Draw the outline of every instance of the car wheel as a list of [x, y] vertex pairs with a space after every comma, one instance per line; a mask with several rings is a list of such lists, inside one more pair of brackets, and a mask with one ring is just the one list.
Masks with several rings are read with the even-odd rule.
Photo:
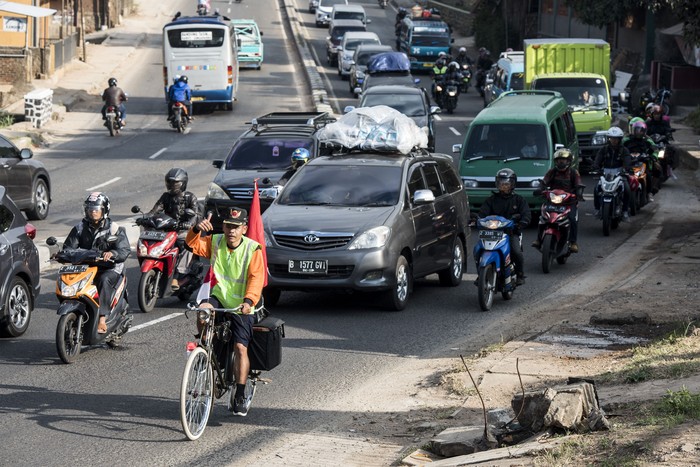
[[6, 313], [3, 325], [0, 329], [0, 334], [4, 337], [18, 337], [25, 333], [28, 327], [30, 320], [33, 306], [29, 288], [26, 282], [19, 277], [15, 277], [11, 283], [6, 296], [4, 306]]
[[32, 192], [33, 200], [32, 208], [26, 213], [28, 220], [44, 220], [48, 216], [50, 199], [50, 194], [49, 189], [46, 183], [43, 179], [36, 179]]
[[398, 259], [395, 269], [395, 283], [389, 291], [385, 292], [385, 300], [387, 308], [391, 311], [402, 311], [406, 307], [412, 287], [412, 274], [410, 266], [405, 256], [401, 255]]
[[439, 272], [439, 280], [441, 285], [444, 286], [455, 287], [461, 284], [464, 268], [465, 261], [464, 252], [464, 246], [460, 238], [456, 236], [453, 244], [451, 261], [449, 267]]

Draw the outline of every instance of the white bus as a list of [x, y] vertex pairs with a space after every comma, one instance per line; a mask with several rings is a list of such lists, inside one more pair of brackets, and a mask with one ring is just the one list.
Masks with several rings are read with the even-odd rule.
[[221, 16], [198, 16], [196, 17], [180, 17], [165, 25], [163, 29], [163, 69], [164, 89], [167, 100], [167, 91], [175, 75], [186, 75], [192, 91], [192, 104], [203, 103], [224, 104], [227, 110], [232, 110], [238, 87], [239, 70], [237, 54], [238, 42], [233, 26]]

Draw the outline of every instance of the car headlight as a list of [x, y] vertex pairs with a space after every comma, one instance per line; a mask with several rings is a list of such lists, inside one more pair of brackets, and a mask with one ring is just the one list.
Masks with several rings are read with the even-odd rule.
[[597, 146], [601, 145], [605, 145], [607, 141], [607, 136], [603, 134], [595, 134], [592, 138], [592, 145]]
[[477, 188], [478, 186], [478, 181], [474, 179], [463, 178], [462, 181], [465, 188]]
[[385, 246], [389, 238], [391, 230], [389, 227], [381, 226], [367, 230], [360, 235], [352, 242], [348, 248], [350, 250], [381, 248]]
[[214, 199], [227, 199], [229, 198], [225, 190], [221, 188], [218, 184], [212, 182], [208, 185], [207, 198]]

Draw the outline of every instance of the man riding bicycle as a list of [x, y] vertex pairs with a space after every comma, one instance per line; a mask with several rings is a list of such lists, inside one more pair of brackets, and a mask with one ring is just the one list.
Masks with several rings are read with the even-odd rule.
[[[230, 406], [234, 415], [246, 416], [252, 399], [245, 392], [246, 383], [250, 369], [250, 363], [247, 350], [253, 335], [253, 326], [254, 322], [253, 307], [260, 299], [264, 284], [266, 271], [260, 244], [246, 237], [248, 218], [247, 212], [243, 209], [232, 208], [223, 221], [223, 234], [201, 236], [202, 232], [212, 232], [211, 215], [201, 221], [188, 232], [186, 242], [195, 255], [210, 258], [210, 263], [216, 280], [209, 299], [200, 304], [200, 308], [232, 308], [241, 307], [241, 313], [231, 320], [231, 328], [234, 340], [235, 368], [234, 368], [236, 388], [231, 394], [232, 402]], [[201, 325], [198, 321], [198, 329], [201, 333]]]

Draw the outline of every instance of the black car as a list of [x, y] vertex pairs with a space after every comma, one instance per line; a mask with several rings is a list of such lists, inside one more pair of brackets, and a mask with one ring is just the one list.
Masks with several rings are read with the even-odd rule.
[[28, 327], [35, 302], [40, 291], [39, 253], [33, 241], [36, 234], [36, 228], [27, 222], [21, 212], [9, 196], [7, 190], [0, 185], [0, 337], [17, 337], [25, 333]]
[[[258, 191], [277, 185], [285, 170], [290, 169], [292, 152], [298, 148], [306, 148], [313, 159], [318, 153], [319, 149], [315, 134], [319, 128], [335, 120], [326, 112], [274, 112], [252, 120], [250, 129], [243, 133], [235, 142], [225, 160], [215, 160], [212, 164], [220, 170], [209, 186], [205, 202], [205, 212], [212, 212], [212, 223], [217, 231], [221, 229], [221, 217], [232, 207], [250, 209], [254, 191], [254, 180], [258, 178]], [[261, 199], [261, 211], [265, 210], [270, 203], [270, 199]]]
[[[378, 105], [385, 105], [391, 107], [409, 117], [416, 123], [419, 128], [427, 127], [428, 131], [428, 151], [435, 151], [434, 115], [440, 113], [440, 108], [437, 106], [431, 106], [428, 92], [423, 88], [419, 88], [412, 86], [390, 85], [381, 85], [372, 87], [363, 92], [358, 107], [370, 107]], [[347, 107], [344, 112], [350, 112], [353, 107]]]
[[51, 185], [49, 173], [40, 161], [32, 160], [33, 152], [27, 148], [20, 150], [10, 141], [0, 135], [0, 185], [4, 186], [17, 207], [26, 214], [27, 218], [31, 220], [44, 220], [48, 215], [51, 198]]
[[392, 47], [388, 45], [366, 44], [362, 44], [356, 48], [353, 57], [349, 77], [349, 90], [356, 98], [359, 93], [355, 92], [361, 87], [365, 77], [369, 60], [375, 55], [379, 53], [388, 52], [392, 51]]
[[292, 178], [262, 217], [265, 229], [269, 279], [265, 292], [266, 304], [276, 304], [282, 291], [344, 290], [382, 293], [385, 306], [392, 310], [402, 310], [407, 304], [415, 279], [437, 272], [442, 286], [457, 286], [461, 284], [467, 253], [467, 241], [469, 234], [469, 208], [467, 194], [455, 170], [451, 156], [415, 150], [408, 154], [352, 152], [321, 156], [311, 161]]

